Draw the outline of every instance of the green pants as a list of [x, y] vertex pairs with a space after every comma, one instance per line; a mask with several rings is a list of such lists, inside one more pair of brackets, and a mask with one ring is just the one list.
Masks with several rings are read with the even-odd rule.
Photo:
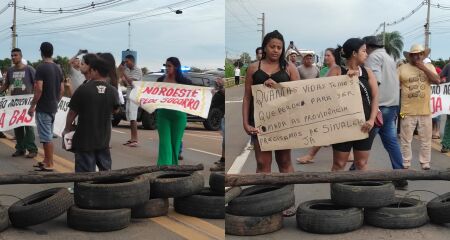
[[449, 117], [450, 115], [447, 115], [446, 124], [445, 122], [444, 134], [441, 143], [444, 148], [449, 149], [450, 149], [450, 117]]
[[161, 109], [157, 109], [156, 120], [157, 128], [159, 136], [159, 149], [157, 166], [170, 165], [178, 165], [178, 158], [182, 140], [187, 121], [187, 117], [186, 113], [173, 110]]
[[37, 146], [35, 144], [35, 139], [34, 128], [30, 126], [23, 126], [14, 129], [14, 133], [16, 138], [16, 143], [17, 141], [15, 148], [17, 151], [24, 151], [28, 150], [30, 152], [38, 152]]

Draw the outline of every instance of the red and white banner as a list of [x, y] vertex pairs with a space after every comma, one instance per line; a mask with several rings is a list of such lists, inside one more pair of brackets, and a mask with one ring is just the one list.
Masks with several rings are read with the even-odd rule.
[[142, 81], [140, 82], [135, 82], [129, 98], [147, 112], [151, 113], [158, 109], [169, 109], [184, 112], [192, 115], [199, 116], [207, 119], [212, 99], [212, 88], [186, 85], [160, 82], [146, 82]]
[[432, 93], [430, 101], [431, 109], [433, 118], [440, 115], [445, 114], [450, 114], [450, 83], [444, 83], [446, 84], [435, 85], [431, 85], [432, 91]]
[[[33, 97], [32, 93], [25, 95], [21, 95], [0, 97], [0, 131], [5, 131], [13, 129], [22, 126], [36, 126], [34, 116], [30, 117], [27, 112], [31, 104]], [[63, 97], [58, 105], [58, 111], [55, 116], [54, 129], [54, 133], [60, 137], [63, 130], [64, 130], [66, 118], [68, 110], [68, 104], [71, 98]]]

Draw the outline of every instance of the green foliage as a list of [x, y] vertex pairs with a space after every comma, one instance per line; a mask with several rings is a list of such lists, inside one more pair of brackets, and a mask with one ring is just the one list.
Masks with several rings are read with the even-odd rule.
[[437, 59], [439, 60], [432, 60], [432, 64], [436, 67], [438, 67], [442, 68], [449, 62], [448, 60], [444, 60], [441, 58]]
[[[401, 32], [395, 31], [393, 32], [386, 32], [385, 35], [385, 42], [384, 46], [386, 50], [386, 52], [390, 55], [396, 60], [401, 58], [402, 56], [402, 52], [404, 44], [403, 42], [403, 38], [400, 33]], [[378, 35], [382, 38], [383, 34], [382, 33]]]
[[234, 65], [231, 59], [226, 59], [225, 64], [225, 78], [235, 77], [234, 76]]
[[8, 58], [4, 58], [6, 59], [0, 60], [0, 69], [2, 72], [10, 67], [11, 67], [12, 63], [10, 59]]

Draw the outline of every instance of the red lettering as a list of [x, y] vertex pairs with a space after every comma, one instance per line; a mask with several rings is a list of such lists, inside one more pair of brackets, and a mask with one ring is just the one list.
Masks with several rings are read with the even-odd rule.
[[438, 98], [432, 97], [431, 96], [431, 100], [433, 108], [432, 110], [434, 114], [435, 113], [441, 111], [442, 111], [442, 102], [441, 97], [436, 97]]
[[9, 122], [9, 126], [11, 126], [16, 123], [18, 115], [20, 114], [20, 111], [16, 110], [14, 110], [13, 116], [11, 118]]
[[151, 94], [151, 92], [153, 88], [151, 87], [146, 87], [142, 93], [149, 94]]
[[186, 93], [186, 89], [181, 89], [180, 92], [180, 96], [178, 97], [185, 97]]
[[158, 95], [166, 96], [165, 95], [165, 94], [167, 90], [167, 88], [163, 87], [162, 87], [159, 94]]
[[6, 113], [3, 113], [0, 117], [0, 128], [3, 128], [4, 126], [4, 122]]
[[154, 95], [158, 93], [159, 89], [158, 87], [154, 87], [151, 93], [152, 94]]
[[27, 109], [23, 109], [22, 113], [21, 113], [16, 122], [16, 124], [21, 123], [23, 123], [27, 114]]
[[166, 96], [173, 96], [174, 94], [174, 89], [173, 88], [169, 88], [166, 94]]
[[179, 89], [177, 89], [179, 88], [175, 89], [173, 96], [175, 97], [179, 97], [178, 94]]
[[195, 97], [193, 98], [197, 97], [198, 91], [197, 90], [193, 90], [192, 95], [192, 97]]

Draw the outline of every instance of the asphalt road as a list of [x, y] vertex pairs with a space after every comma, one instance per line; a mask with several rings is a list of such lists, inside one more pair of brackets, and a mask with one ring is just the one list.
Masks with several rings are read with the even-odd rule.
[[[344, 240], [351, 239], [366, 240], [370, 239], [389, 240], [411, 240], [416, 239], [439, 240], [449, 239], [450, 233], [450, 225], [444, 226], [429, 224], [419, 228], [403, 230], [389, 230], [377, 228], [369, 226], [365, 226], [353, 232], [342, 234], [324, 235], [307, 233], [298, 229], [296, 225], [296, 217], [284, 218], [284, 226], [281, 230], [274, 233], [252, 237], [247, 237], [244, 239], [294, 239], [317, 240]], [[239, 173], [254, 173], [256, 170], [256, 162], [253, 151], [246, 149], [249, 138], [243, 130], [241, 112], [242, 104], [243, 86], [227, 88], [226, 100], [227, 118], [226, 127], [226, 143], [227, 171], [232, 171], [239, 170]], [[309, 200], [330, 198], [330, 191], [329, 184], [297, 184], [295, 188], [296, 205]], [[330, 171], [332, 162], [332, 151], [331, 146], [320, 150], [315, 159], [315, 163], [306, 165], [293, 164], [296, 171]], [[398, 191], [395, 193], [402, 196], [410, 191], [417, 190], [426, 190], [441, 194], [450, 192], [450, 184], [445, 181], [409, 181], [409, 186], [407, 191]], [[369, 161], [369, 169], [391, 169], [389, 158], [387, 153], [383, 147], [380, 138], [377, 136], [374, 142]], [[444, 170], [450, 168], [450, 154], [443, 154], [439, 152], [440, 147], [437, 141], [433, 141], [433, 145], [431, 165], [433, 169], [439, 169]], [[413, 142], [413, 154], [412, 169], [419, 170], [418, 154], [419, 144], [415, 139]], [[425, 192], [413, 192], [414, 197], [426, 201], [431, 200], [436, 195]], [[292, 151], [292, 158], [294, 162], [297, 157], [307, 153], [307, 149], [296, 149]], [[272, 171], [277, 172], [278, 169], [274, 160], [272, 166]], [[226, 239], [243, 239], [239, 237], [227, 235]], [[442, 128], [446, 119], [444, 118], [441, 124]]]
[[[118, 231], [106, 233], [92, 233], [77, 231], [66, 227], [66, 214], [48, 222], [23, 229], [18, 229], [11, 227], [0, 234], [0, 240], [32, 239], [36, 240], [53, 239], [96, 239], [100, 240], [127, 239], [190, 239], [194, 240], [201, 239], [224, 239], [224, 220], [209, 220], [196, 218], [174, 213], [171, 200], [171, 209], [168, 216], [148, 219], [134, 220], [128, 228]], [[130, 132], [128, 122], [122, 121], [118, 127], [113, 128], [111, 140], [112, 168], [117, 169], [135, 166], [141, 166], [156, 165], [158, 150], [158, 135], [156, 130], [146, 130], [140, 129], [138, 134], [140, 143], [139, 147], [133, 148], [121, 145], [130, 138]], [[220, 132], [204, 130], [203, 125], [196, 123], [189, 123], [183, 139], [184, 145], [183, 153], [184, 159], [180, 164], [204, 164], [205, 170], [201, 172], [205, 178], [205, 184], [208, 186], [209, 170], [220, 157], [222, 139]], [[16, 158], [10, 157], [14, 150], [15, 141], [0, 138], [0, 174], [15, 173], [26, 173], [33, 170], [32, 166], [36, 161], [20, 157]], [[74, 184], [42, 184], [36, 185], [22, 184], [20, 185], [0, 185], [0, 203], [6, 207], [12, 204], [18, 199], [5, 195], [12, 195], [22, 198], [39, 191], [55, 187], [70, 187]], [[59, 172], [73, 172], [74, 166], [74, 154], [61, 149], [61, 138], [54, 139], [55, 147], [55, 170]], [[35, 160], [41, 161], [43, 157], [42, 146], [38, 144], [40, 153]], [[14, 135], [10, 130], [7, 135]]]

